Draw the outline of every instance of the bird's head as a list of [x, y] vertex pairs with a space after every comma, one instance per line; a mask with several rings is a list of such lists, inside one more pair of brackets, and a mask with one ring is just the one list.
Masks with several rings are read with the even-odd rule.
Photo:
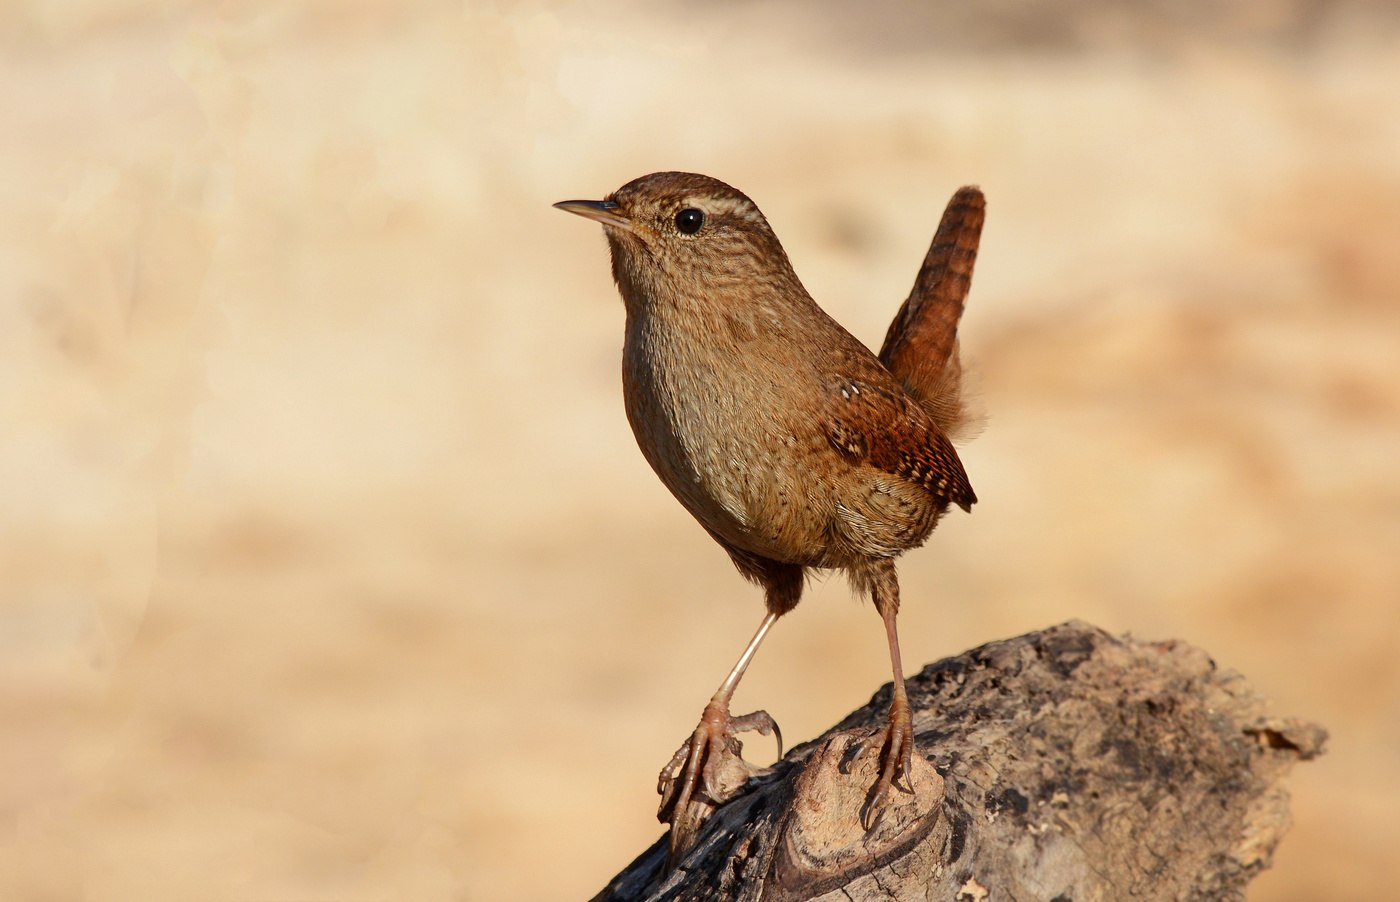
[[715, 302], [736, 290], [748, 294], [771, 286], [780, 290], [797, 281], [787, 257], [764, 216], [746, 195], [722, 181], [703, 175], [680, 172], [658, 172], [632, 180], [600, 201], [570, 200], [553, 206], [603, 224], [612, 254], [614, 275], [629, 306], [662, 296], [703, 297]]

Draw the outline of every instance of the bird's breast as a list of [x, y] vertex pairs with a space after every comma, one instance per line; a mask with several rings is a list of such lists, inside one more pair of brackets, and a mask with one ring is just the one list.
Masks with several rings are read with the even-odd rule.
[[[733, 335], [678, 336], [648, 323], [630, 323], [624, 348], [623, 381], [626, 412], [642, 452], [664, 484], [705, 528], [730, 545], [767, 557], [791, 563], [814, 564], [825, 554], [826, 523], [833, 514], [820, 506], [830, 493], [821, 491], [822, 473], [812, 470], [811, 461], [821, 459], [825, 440], [816, 424], [785, 404], [773, 377], [774, 355], [735, 343]], [[762, 359], [766, 369], [751, 365]]]

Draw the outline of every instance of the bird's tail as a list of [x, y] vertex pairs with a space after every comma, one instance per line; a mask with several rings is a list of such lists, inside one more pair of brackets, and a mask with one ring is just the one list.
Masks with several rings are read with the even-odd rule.
[[981, 417], [970, 408], [965, 390], [963, 369], [958, 352], [957, 330], [970, 286], [985, 215], [985, 197], [977, 186], [961, 187], [950, 200], [911, 291], [890, 326], [878, 357], [927, 410], [944, 433], [954, 439], [965, 438], [980, 425]]

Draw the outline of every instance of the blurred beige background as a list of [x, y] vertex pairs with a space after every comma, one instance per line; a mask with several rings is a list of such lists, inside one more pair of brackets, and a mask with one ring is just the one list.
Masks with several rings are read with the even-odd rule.
[[[0, 897], [7, 899], [527, 899], [588, 897], [658, 834], [653, 779], [761, 617], [760, 598], [647, 471], [623, 418], [617, 374], [622, 320], [598, 228], [549, 208], [660, 168], [696, 169], [737, 184], [763, 207], [814, 295], [859, 337], [876, 344], [913, 278], [945, 200], [960, 183], [980, 183], [991, 207], [963, 336], [991, 421], [963, 454], [982, 502], [905, 559], [904, 657], [913, 667], [983, 642], [1076, 617], [1148, 638], [1184, 637], [1248, 676], [1279, 713], [1321, 720], [1333, 733], [1329, 754], [1292, 777], [1295, 825], [1252, 899], [1378, 898], [1400, 882], [1400, 70], [1400, 29], [1393, 4], [1290, 2], [1133, 4], [863, 6], [779, 2], [610, 5], [357, 2], [265, 3], [99, 0], [6, 3], [0, 22], [0, 714]], [[819, 585], [768, 639], [735, 704], [767, 708], [797, 742], [867, 700], [888, 676], [879, 619], [835, 580]]]

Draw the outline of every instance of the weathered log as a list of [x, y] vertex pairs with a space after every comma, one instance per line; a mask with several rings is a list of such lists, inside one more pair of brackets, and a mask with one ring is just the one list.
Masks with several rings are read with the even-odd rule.
[[1247, 881], [1266, 868], [1289, 823], [1287, 793], [1280, 783], [1294, 763], [1320, 755], [1327, 733], [1315, 724], [1266, 716], [1263, 701], [1233, 672], [1219, 669], [1206, 654], [1186, 644], [1116, 638], [1088, 624], [1073, 622], [982, 647], [927, 666], [908, 682], [918, 744], [912, 793], [900, 793], [872, 832], [862, 830], [857, 815], [876, 774], [878, 748], [861, 745], [886, 717], [890, 686], [822, 736], [796, 748], [717, 809], [672, 874], [664, 874], [665, 836], [614, 878], [595, 900], [683, 900], [692, 899], [995, 900], [1242, 899]]

